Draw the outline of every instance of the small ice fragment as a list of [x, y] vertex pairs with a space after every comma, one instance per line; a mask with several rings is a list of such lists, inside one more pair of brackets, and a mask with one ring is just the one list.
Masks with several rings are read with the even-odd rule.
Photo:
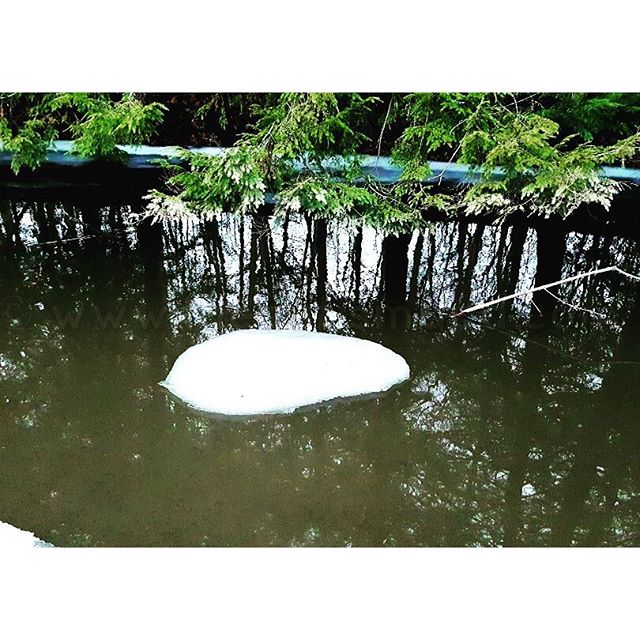
[[535, 488], [532, 484], [528, 483], [524, 485], [523, 484], [521, 491], [521, 493], [523, 497], [527, 497], [535, 494], [536, 492]]

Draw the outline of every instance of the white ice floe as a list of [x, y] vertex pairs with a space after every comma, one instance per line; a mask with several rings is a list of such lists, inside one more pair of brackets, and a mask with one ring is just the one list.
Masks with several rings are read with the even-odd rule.
[[241, 416], [292, 412], [297, 408], [334, 399], [382, 392], [409, 378], [410, 370], [405, 360], [399, 355], [381, 345], [365, 340], [322, 333], [282, 330], [242, 330], [219, 336], [188, 349], [177, 359], [166, 380], [160, 384], [191, 406], [200, 410], [220, 414]]
[[17, 550], [38, 547], [51, 546], [38, 538], [31, 532], [25, 531], [3, 522], [0, 522], [0, 551], [11, 550]]

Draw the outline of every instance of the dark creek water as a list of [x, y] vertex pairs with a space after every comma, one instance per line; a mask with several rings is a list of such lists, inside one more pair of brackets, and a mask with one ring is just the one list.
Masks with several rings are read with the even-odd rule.
[[[3, 224], [0, 239], [0, 518], [57, 545], [135, 546], [442, 545], [638, 545], [640, 541], [640, 452], [638, 391], [640, 374], [640, 285], [615, 273], [570, 283], [555, 290], [572, 308], [545, 293], [454, 320], [444, 312], [543, 282], [613, 264], [640, 274], [640, 255], [634, 238], [589, 236], [546, 225], [539, 229], [439, 223], [431, 233], [396, 238], [293, 218], [288, 221], [227, 217], [204, 224], [133, 227], [130, 206], [15, 202], [0, 202]], [[412, 369], [412, 379], [383, 396], [338, 403], [269, 419], [224, 421], [190, 411], [158, 387], [177, 355], [191, 345], [219, 333], [247, 327], [319, 330], [375, 340], [403, 354]]]

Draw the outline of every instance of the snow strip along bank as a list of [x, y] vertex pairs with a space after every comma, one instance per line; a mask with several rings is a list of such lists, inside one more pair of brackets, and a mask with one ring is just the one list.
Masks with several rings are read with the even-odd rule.
[[24, 549], [36, 547], [48, 547], [53, 546], [36, 537], [32, 532], [25, 531], [3, 522], [0, 522], [0, 551], [16, 549]]

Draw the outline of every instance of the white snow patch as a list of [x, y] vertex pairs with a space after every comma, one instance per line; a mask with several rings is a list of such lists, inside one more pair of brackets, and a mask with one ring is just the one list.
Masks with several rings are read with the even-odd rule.
[[219, 336], [192, 347], [179, 356], [165, 381], [159, 383], [192, 407], [208, 412], [230, 415], [251, 415], [289, 413], [300, 407], [335, 399], [382, 392], [409, 378], [410, 370], [405, 360], [399, 355], [381, 345], [365, 340], [322, 333], [287, 330], [241, 330]]
[[0, 522], [0, 551], [8, 550], [33, 548], [34, 547], [51, 546], [38, 538], [31, 532], [25, 531], [3, 522]]

